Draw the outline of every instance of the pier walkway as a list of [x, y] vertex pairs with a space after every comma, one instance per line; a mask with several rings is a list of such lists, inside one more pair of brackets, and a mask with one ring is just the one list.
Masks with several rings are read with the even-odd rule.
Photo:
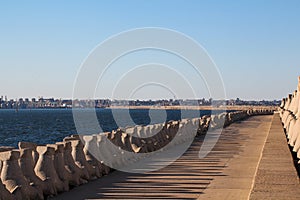
[[218, 142], [208, 156], [199, 160], [198, 153], [204, 137], [198, 137], [184, 155], [174, 163], [160, 170], [143, 174], [133, 174], [116, 171], [104, 177], [73, 189], [71, 191], [58, 195], [53, 199], [123, 199], [127, 200], [132, 199], [243, 199], [300, 199], [300, 187], [299, 182], [280, 122], [278, 115], [274, 115], [254, 116], [244, 121], [232, 124], [224, 129]]
[[250, 199], [296, 199], [300, 199], [300, 190], [299, 179], [293, 163], [292, 157], [288, 147], [286, 138], [284, 134], [280, 119], [278, 114], [275, 114], [272, 123], [269, 135], [266, 142], [259, 165], [257, 172], [253, 189], [251, 194]]

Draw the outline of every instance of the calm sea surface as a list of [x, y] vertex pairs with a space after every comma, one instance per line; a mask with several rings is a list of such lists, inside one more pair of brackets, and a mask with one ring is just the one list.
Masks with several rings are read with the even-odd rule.
[[[62, 141], [63, 138], [69, 135], [77, 133], [75, 126], [71, 109], [31, 109], [20, 110], [17, 112], [14, 110], [0, 110], [0, 146], [13, 146], [17, 147], [18, 141], [28, 141], [40, 144], [54, 143], [58, 141]], [[123, 127], [136, 125], [145, 125], [149, 124], [160, 123], [171, 120], [177, 120], [183, 118], [192, 118], [210, 114], [210, 111], [205, 111], [187, 110], [183, 111], [177, 110], [160, 110], [134, 109], [130, 110], [124, 109], [96, 109], [96, 113], [100, 126], [103, 131], [110, 131], [119, 127]]]

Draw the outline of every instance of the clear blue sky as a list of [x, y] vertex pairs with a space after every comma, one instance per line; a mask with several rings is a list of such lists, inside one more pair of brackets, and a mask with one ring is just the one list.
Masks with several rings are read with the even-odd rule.
[[162, 27], [176, 30], [192, 37], [203, 46], [214, 60], [220, 71], [224, 81], [227, 98], [258, 99], [279, 99], [296, 89], [298, 76], [300, 71], [300, 1], [278, 1], [274, 0], [264, 1], [202, 1], [146, 0], [131, 1], [73, 1], [0, 1], [0, 78], [1, 82], [0, 95], [6, 95], [11, 98], [22, 97], [35, 97], [40, 96], [62, 98], [71, 98], [73, 85], [79, 66], [93, 48], [108, 37], [128, 29], [144, 27]]

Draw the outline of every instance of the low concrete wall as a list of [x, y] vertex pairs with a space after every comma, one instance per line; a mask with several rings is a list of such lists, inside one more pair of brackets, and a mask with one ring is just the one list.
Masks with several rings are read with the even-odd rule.
[[[136, 161], [135, 158], [122, 157], [124, 151], [140, 154], [162, 150], [171, 140], [173, 146], [194, 138], [196, 134], [198, 135], [205, 134], [209, 128], [214, 129], [220, 128], [227, 126], [236, 121], [242, 120], [254, 115], [273, 114], [273, 110], [261, 110], [255, 110], [239, 111], [228, 113], [222, 113], [218, 115], [204, 116], [200, 118], [186, 119], [159, 124], [122, 128], [109, 132], [91, 135], [74, 135], [64, 138], [64, 140], [55, 144], [39, 145], [28, 142], [19, 142], [19, 149], [14, 149], [10, 147], [0, 147], [0, 199], [43, 199], [49, 196], [54, 196], [61, 192], [69, 191], [70, 187], [75, 187], [101, 177], [110, 173], [113, 169], [104, 164], [103, 160], [109, 160], [111, 166], [124, 165]], [[114, 144], [116, 148], [107, 149], [105, 143], [109, 141]], [[89, 152], [90, 149], [100, 155], [100, 159]]]

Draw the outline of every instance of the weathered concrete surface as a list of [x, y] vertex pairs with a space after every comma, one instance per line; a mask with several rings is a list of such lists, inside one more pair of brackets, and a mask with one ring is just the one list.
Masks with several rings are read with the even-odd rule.
[[268, 137], [262, 154], [262, 158], [258, 168], [252, 193], [251, 194], [250, 199], [283, 199], [281, 200], [290, 199], [300, 199], [300, 188], [299, 179], [295, 168], [293, 162], [291, 154], [289, 150], [280, 119], [278, 114], [274, 114], [274, 116], [271, 127], [270, 132]]
[[250, 193], [252, 188], [254, 178], [261, 155], [262, 150], [270, 128], [272, 116], [255, 116], [241, 122], [235, 123], [224, 129], [218, 142], [211, 153], [203, 159], [199, 159], [198, 154], [203, 138], [197, 137], [187, 152], [182, 157], [172, 164], [167, 167], [160, 170], [143, 174], [133, 174], [116, 171], [107, 176], [78, 187], [68, 192], [62, 194], [55, 197], [55, 199], [248, 199]]
[[[234, 124], [234, 127], [237, 128], [237, 134], [239, 137], [232, 136], [232, 139], [236, 138], [236, 141], [240, 143], [243, 146], [238, 153], [237, 151], [235, 158], [230, 159], [226, 164], [227, 167], [223, 170], [222, 174], [223, 176], [216, 178], [212, 182], [203, 193], [198, 199], [248, 199], [251, 191], [253, 182], [255, 175], [260, 159], [263, 148], [267, 137], [269, 132], [272, 119], [272, 116], [260, 116], [256, 117], [253, 117], [243, 122], [238, 125]], [[227, 131], [233, 127], [229, 126], [226, 131]]]

